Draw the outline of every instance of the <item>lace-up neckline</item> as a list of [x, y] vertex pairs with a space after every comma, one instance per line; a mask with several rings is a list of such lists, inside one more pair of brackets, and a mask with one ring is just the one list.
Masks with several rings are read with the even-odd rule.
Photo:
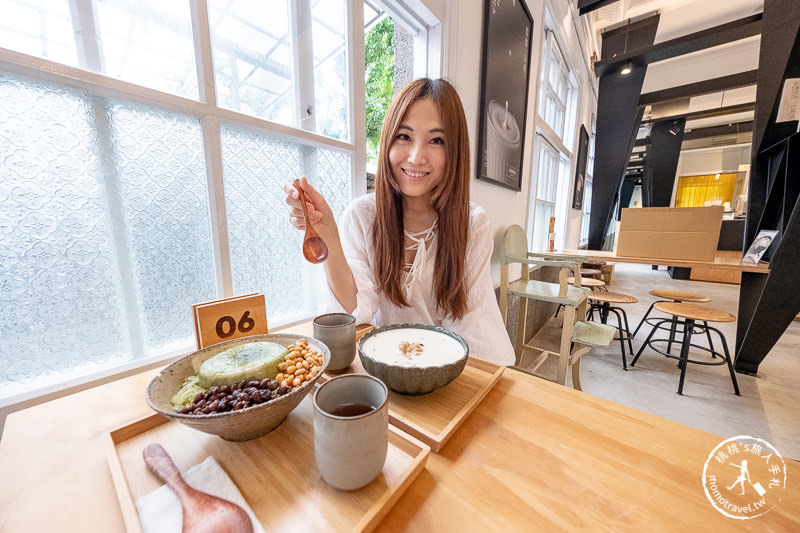
[[421, 279], [426, 264], [427, 258], [428, 243], [433, 241], [436, 235], [438, 226], [438, 219], [436, 219], [430, 227], [424, 230], [417, 232], [404, 231], [405, 236], [409, 238], [413, 243], [405, 248], [406, 251], [416, 251], [413, 263], [405, 263], [405, 267], [407, 271], [404, 285], [407, 299], [409, 298], [414, 279]]

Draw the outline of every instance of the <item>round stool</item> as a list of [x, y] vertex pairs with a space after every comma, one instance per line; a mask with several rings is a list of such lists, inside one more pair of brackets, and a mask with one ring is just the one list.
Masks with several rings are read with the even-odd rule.
[[643, 324], [646, 322], [649, 315], [656, 303], [666, 301], [696, 303], [702, 303], [709, 302], [710, 298], [704, 295], [690, 292], [675, 290], [653, 289], [648, 292], [660, 300], [652, 303], [634, 331], [632, 336], [635, 336]]
[[590, 306], [588, 311], [589, 319], [593, 319], [593, 314], [596, 309], [600, 316], [601, 323], [606, 324], [609, 312], [615, 313], [617, 320], [617, 328], [619, 333], [619, 337], [613, 340], [620, 340], [620, 345], [623, 365], [623, 369], [627, 371], [627, 365], [625, 351], [625, 341], [627, 340], [630, 353], [633, 356], [633, 350], [631, 340], [633, 336], [630, 332], [627, 316], [623, 308], [611, 304], [624, 304], [637, 303], [638, 299], [632, 296], [607, 290], [605, 291], [592, 291], [588, 296]]
[[590, 262], [585, 262], [582, 264], [584, 268], [602, 270], [603, 267], [607, 266], [607, 262], [603, 261], [588, 261]]
[[[673, 302], [657, 302], [654, 309], [671, 315], [671, 318], [660, 319], [656, 322], [647, 338], [642, 345], [631, 363], [632, 368], [639, 358], [646, 346], [667, 357], [679, 360], [679, 366], [681, 372], [677, 394], [682, 394], [687, 364], [691, 363], [707, 365], [718, 365], [727, 364], [736, 396], [740, 394], [731, 358], [725, 338], [719, 330], [708, 325], [708, 322], [733, 322], [737, 318], [732, 314], [721, 310], [689, 303]], [[655, 348], [654, 343], [661, 342], [671, 342], [672, 339], [652, 339], [654, 333], [660, 329], [661, 324], [666, 322], [683, 323], [683, 337], [681, 343], [681, 351], [679, 357]], [[723, 347], [723, 353], [717, 352], [711, 347], [707, 348], [690, 342], [695, 329], [705, 330], [708, 335], [710, 331], [716, 332], [720, 339]], [[691, 347], [708, 352], [715, 356], [719, 356], [724, 360], [718, 361], [702, 361], [689, 359], [689, 352]], [[703, 327], [696, 323], [703, 322]]]
[[[581, 278], [581, 286], [590, 288], [592, 290], [607, 290], [605, 287], [605, 282], [601, 280], [593, 278]], [[574, 277], [568, 277], [566, 281], [569, 284], [574, 285], [575, 280]]]
[[596, 269], [583, 268], [580, 270], [582, 278], [597, 278], [601, 273], [601, 271]]

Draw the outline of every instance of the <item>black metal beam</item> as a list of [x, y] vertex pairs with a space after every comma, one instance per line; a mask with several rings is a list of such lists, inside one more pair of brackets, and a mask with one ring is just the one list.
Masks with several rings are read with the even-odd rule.
[[661, 90], [648, 93], [642, 94], [639, 100], [639, 105], [651, 105], [707, 94], [713, 93], [736, 88], [744, 87], [756, 84], [757, 70], [751, 70], [735, 74]]
[[678, 119], [673, 121], [661, 121], [654, 124], [651, 130], [651, 143], [648, 148], [645, 169], [643, 176], [642, 191], [643, 207], [669, 207], [671, 202], [674, 181], [681, 149], [685, 124], [685, 119]]
[[619, 71], [626, 65], [635, 66], [641, 66], [747, 38], [761, 33], [762, 14], [758, 14], [718, 26], [643, 48], [636, 49], [594, 62], [595, 75], [600, 76]]
[[[644, 108], [637, 105], [647, 70], [647, 65], [634, 68], [628, 75], [613, 74], [601, 76], [599, 81], [592, 194], [588, 242], [588, 249], [603, 249], [607, 230], [615, 216], [614, 209], [626, 172], [626, 167], [635, 143]], [[656, 14], [626, 26], [624, 36], [617, 31], [612, 38], [603, 40], [602, 57], [609, 57], [620, 54], [630, 42], [646, 46], [654, 42], [660, 16]]]
[[800, 261], [800, 189], [796, 178], [800, 171], [800, 134], [795, 133], [796, 121], [776, 123], [781, 91], [786, 79], [800, 77], [800, 11], [796, 7], [796, 0], [764, 0], [764, 30], [760, 46], [757, 99], [745, 235], [745, 247], [749, 247], [761, 229], [779, 230], [779, 234], [766, 254], [770, 263], [770, 273], [743, 273], [738, 309], [735, 369], [740, 372], [755, 374], [760, 364], [783, 334], [800, 310], [800, 285], [796, 281], [797, 265]]
[[795, 134], [786, 141], [779, 164], [779, 172], [770, 188], [764, 214], [768, 220], [762, 220], [764, 228], [777, 229], [779, 233], [769, 250], [772, 254], [769, 274], [754, 274], [740, 290], [739, 319], [737, 326], [737, 345], [735, 368], [741, 372], [756, 374], [760, 364], [800, 311], [800, 285], [796, 283], [797, 264], [800, 260], [800, 203], [798, 199], [798, 186], [794, 178], [800, 173], [800, 134]]
[[[759, 59], [758, 88], [758, 112], [755, 118], [753, 145], [753, 153], [755, 154], [775, 144], [795, 132], [797, 125], [794, 121], [780, 123], [776, 123], [778, 109], [784, 79], [799, 77], [800, 65], [796, 64], [797, 52], [792, 49], [795, 37], [792, 33], [793, 25], [797, 23], [798, 14], [797, 3], [789, 0], [773, 0], [779, 4], [782, 2], [787, 12], [769, 15], [778, 19], [770, 21], [770, 32], [762, 35]], [[795, 55], [795, 61], [790, 61], [790, 55]], [[790, 39], [788, 44], [783, 39]]]
[[584, 15], [602, 7], [616, 2], [620, 0], [578, 0], [578, 5], [579, 15]]

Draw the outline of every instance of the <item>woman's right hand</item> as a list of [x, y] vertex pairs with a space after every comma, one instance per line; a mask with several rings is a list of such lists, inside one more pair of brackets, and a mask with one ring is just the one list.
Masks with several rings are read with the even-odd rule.
[[299, 181], [306, 198], [306, 206], [308, 211], [309, 221], [306, 220], [299, 199], [299, 193], [292, 183], [283, 184], [286, 195], [285, 201], [289, 208], [289, 220], [291, 224], [301, 231], [305, 231], [308, 222], [320, 235], [325, 240], [338, 235], [332, 210], [323, 196], [309, 183], [305, 177], [301, 177]]
[[357, 289], [353, 275], [344, 253], [335, 219], [331, 208], [324, 198], [314, 187], [310, 185], [305, 177], [301, 177], [299, 181], [306, 198], [306, 205], [308, 212], [308, 221], [305, 217], [299, 199], [299, 194], [293, 184], [284, 184], [284, 190], [287, 194], [285, 201], [290, 208], [290, 222], [297, 228], [304, 231], [307, 223], [310, 223], [327, 245], [329, 252], [328, 258], [324, 263], [328, 284], [333, 294], [343, 308], [348, 312], [353, 312], [357, 304]]

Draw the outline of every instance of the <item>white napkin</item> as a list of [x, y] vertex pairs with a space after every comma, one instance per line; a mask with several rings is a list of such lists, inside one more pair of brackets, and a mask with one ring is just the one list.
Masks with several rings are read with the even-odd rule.
[[[181, 533], [182, 523], [182, 510], [180, 501], [175, 493], [168, 486], [164, 485], [154, 491], [139, 498], [136, 503], [142, 527], [144, 533]], [[182, 474], [185, 480], [193, 488], [238, 504], [248, 513], [253, 524], [254, 533], [266, 533], [236, 486], [224, 470], [213, 457], [209, 456], [203, 462], [192, 467]]]

